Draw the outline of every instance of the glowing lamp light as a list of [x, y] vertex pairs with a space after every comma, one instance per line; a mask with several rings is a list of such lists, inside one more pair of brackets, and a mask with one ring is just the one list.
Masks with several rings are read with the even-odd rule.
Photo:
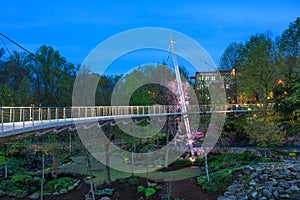
[[192, 162], [195, 162], [195, 157], [191, 157], [188, 159]]

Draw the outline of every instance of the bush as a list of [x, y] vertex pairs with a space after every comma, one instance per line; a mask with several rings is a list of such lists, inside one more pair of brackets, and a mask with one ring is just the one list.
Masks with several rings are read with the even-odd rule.
[[172, 164], [174, 166], [184, 167], [188, 167], [192, 166], [192, 162], [190, 160], [186, 159], [179, 159], [175, 160]]
[[77, 180], [72, 178], [66, 177], [62, 178], [60, 178], [47, 182], [46, 182], [45, 186], [46, 190], [46, 194], [47, 192], [51, 193], [58, 192], [62, 189], [68, 189], [68, 187], [72, 186], [76, 181]]
[[156, 192], [156, 188], [160, 188], [157, 184], [153, 183], [148, 183], [148, 187], [146, 188], [143, 186], [138, 186], [138, 193], [142, 193], [143, 192], [146, 197], [149, 197], [155, 194]]
[[132, 176], [128, 179], [128, 183], [131, 185], [138, 185], [139, 183], [138, 179], [136, 177]]
[[102, 195], [107, 195], [111, 196], [113, 193], [115, 189], [113, 188], [107, 188], [100, 190], [96, 190], [95, 193], [95, 195], [101, 196]]
[[156, 189], [152, 188], [146, 188], [145, 191], [145, 196], [147, 197], [151, 196], [156, 193]]
[[221, 170], [211, 174], [210, 177], [210, 182], [207, 182], [206, 176], [202, 176], [198, 178], [197, 184], [201, 186], [203, 190], [210, 194], [214, 194], [218, 192], [220, 189], [224, 188], [231, 182], [232, 176], [232, 171], [228, 169], [224, 169], [222, 170]]
[[1, 181], [0, 186], [0, 190], [9, 192], [13, 193], [17, 195], [22, 194], [28, 194], [33, 192], [38, 189], [37, 188], [36, 186], [40, 184], [41, 179], [36, 177], [33, 178], [33, 177], [27, 174], [18, 174], [20, 175], [16, 175], [12, 176], [10, 180], [5, 180]]

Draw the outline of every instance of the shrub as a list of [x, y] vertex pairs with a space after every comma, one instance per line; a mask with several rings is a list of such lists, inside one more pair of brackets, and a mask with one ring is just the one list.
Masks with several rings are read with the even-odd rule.
[[107, 188], [100, 190], [96, 190], [95, 193], [95, 195], [101, 196], [102, 195], [107, 195], [111, 196], [113, 193], [115, 189], [113, 188]]
[[65, 178], [60, 178], [46, 182], [45, 187], [47, 192], [53, 193], [54, 192], [58, 192], [62, 189], [67, 189], [76, 182], [76, 179], [71, 178], [67, 177], [63, 177]]
[[136, 177], [132, 176], [128, 179], [128, 183], [131, 185], [138, 185], [139, 183], [138, 179]]
[[152, 188], [146, 188], [145, 191], [145, 196], [147, 197], [151, 196], [156, 193], [156, 189]]
[[211, 174], [210, 177], [210, 182], [207, 182], [206, 176], [202, 176], [198, 178], [197, 184], [201, 186], [203, 190], [210, 194], [214, 194], [218, 192], [217, 191], [225, 187], [231, 182], [232, 176], [232, 171], [228, 169], [224, 169], [222, 170], [221, 170]]
[[184, 167], [188, 167], [192, 166], [192, 162], [190, 160], [186, 159], [179, 159], [175, 160], [172, 164], [174, 166]]
[[145, 191], [145, 187], [141, 186], [138, 186], [138, 193], [144, 192]]

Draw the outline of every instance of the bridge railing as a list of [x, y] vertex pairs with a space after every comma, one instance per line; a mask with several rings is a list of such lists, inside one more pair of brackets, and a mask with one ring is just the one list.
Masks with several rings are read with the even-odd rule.
[[[24, 128], [29, 126], [33, 128], [38, 121], [42, 125], [44, 123], [55, 123], [64, 121], [69, 120], [75, 120], [87, 118], [94, 118], [125, 115], [132, 117], [136, 116], [147, 115], [162, 115], [176, 113], [180, 113], [180, 109], [179, 106], [173, 105], [152, 105], [150, 106], [98, 106], [76, 107], [0, 107], [1, 132], [5, 132], [5, 125], [10, 124], [10, 125], [14, 131], [17, 122], [19, 128]], [[187, 108], [189, 113], [214, 112], [231, 112], [246, 111], [246, 112], [255, 110], [261, 106], [257, 104], [229, 104], [220, 106], [216, 105], [189, 105]]]

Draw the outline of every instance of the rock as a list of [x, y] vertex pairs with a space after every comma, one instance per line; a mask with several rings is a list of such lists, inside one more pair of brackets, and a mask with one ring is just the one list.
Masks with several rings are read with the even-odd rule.
[[258, 167], [257, 169], [256, 167], [256, 171], [258, 174], [262, 174], [263, 172], [262, 168]]
[[263, 190], [265, 187], [264, 186], [260, 186], [255, 188], [257, 189], [255, 190], [259, 191]]
[[110, 200], [110, 198], [108, 197], [103, 197], [99, 200]]
[[231, 191], [226, 191], [224, 194], [224, 196], [231, 196], [235, 193], [229, 192]]
[[249, 199], [247, 195], [248, 194], [239, 194], [238, 196], [237, 194], [238, 200], [248, 200]]
[[68, 190], [64, 188], [60, 190], [61, 195], [62, 194], [64, 194], [68, 193]]
[[68, 189], [68, 191], [71, 191], [75, 188], [74, 185], [71, 185]]
[[53, 195], [56, 196], [60, 195], [60, 193], [58, 192], [54, 192]]
[[258, 195], [258, 192], [257, 191], [253, 191], [250, 196], [254, 199], [256, 199]]
[[249, 184], [252, 186], [256, 186], [256, 182], [253, 180], [251, 180]]
[[263, 181], [267, 181], [268, 179], [269, 174], [268, 176], [268, 174], [264, 174], [260, 176], [259, 175], [259, 179]]
[[286, 192], [285, 191], [284, 188], [280, 187], [277, 187], [277, 189], [278, 193], [282, 194]]
[[264, 196], [260, 197], [259, 196], [258, 200], [267, 200], [268, 198]]
[[228, 187], [227, 188], [228, 191], [234, 193], [243, 186], [240, 184], [234, 184], [232, 185], [231, 185]]
[[298, 193], [299, 194], [295, 193], [290, 195], [291, 199], [295, 200], [299, 200], [300, 198], [300, 194]]
[[285, 180], [281, 180], [283, 181], [279, 182], [279, 186], [283, 188], [288, 189], [290, 188], [290, 184]]
[[39, 199], [40, 197], [40, 195], [36, 193], [33, 194], [28, 197], [31, 199]]
[[289, 189], [294, 192], [298, 192], [300, 190], [299, 187], [295, 186], [293, 186]]
[[288, 194], [281, 194], [278, 196], [282, 199], [290, 199], [290, 195]]
[[76, 180], [78, 181], [74, 184], [74, 187], [78, 187], [81, 181], [80, 180]]
[[279, 194], [277, 190], [276, 190], [273, 192], [273, 196], [276, 198], [274, 199], [278, 199], [279, 198]]
[[269, 190], [268, 189], [264, 189], [263, 191], [263, 195], [269, 199], [272, 198], [272, 192]]
[[233, 200], [229, 197], [225, 196], [220, 196], [216, 199], [219, 200]]
[[300, 165], [295, 165], [291, 167], [290, 170], [293, 172], [300, 172]]
[[279, 183], [276, 181], [268, 181], [266, 184], [266, 186], [271, 187], [273, 187], [277, 185]]
[[258, 173], [254, 172], [255, 173], [251, 173], [250, 176], [251, 179], [254, 179], [258, 177]]

